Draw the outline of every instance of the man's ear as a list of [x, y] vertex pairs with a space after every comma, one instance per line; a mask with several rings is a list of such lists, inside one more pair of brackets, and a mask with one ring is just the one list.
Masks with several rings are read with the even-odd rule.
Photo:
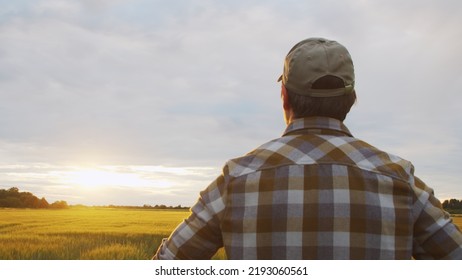
[[286, 88], [282, 83], [281, 86], [281, 96], [283, 104], [283, 109], [287, 111], [291, 109], [291, 107], [289, 101], [288, 93]]

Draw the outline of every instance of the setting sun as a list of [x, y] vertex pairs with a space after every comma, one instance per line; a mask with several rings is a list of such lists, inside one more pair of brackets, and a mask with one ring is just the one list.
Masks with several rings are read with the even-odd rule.
[[69, 184], [80, 187], [88, 188], [121, 186], [138, 187], [147, 187], [151, 186], [160, 187], [167, 187], [171, 185], [171, 182], [160, 180], [152, 180], [144, 178], [136, 173], [122, 172], [114, 170], [86, 169], [79, 169], [79, 170], [67, 172], [64, 177], [67, 184]]

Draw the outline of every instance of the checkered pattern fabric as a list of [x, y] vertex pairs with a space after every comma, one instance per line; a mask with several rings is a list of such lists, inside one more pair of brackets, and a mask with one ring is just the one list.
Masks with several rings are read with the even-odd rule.
[[289, 125], [281, 138], [267, 143], [246, 155], [227, 162], [221, 175], [201, 193], [198, 201], [191, 209], [191, 216], [177, 227], [169, 238], [164, 240], [153, 259], [208, 259], [223, 245], [229, 259], [412, 259], [462, 259], [462, 235], [434, 196], [433, 191], [414, 175], [412, 163], [379, 150], [353, 137], [343, 123], [330, 118], [307, 118], [296, 120]]

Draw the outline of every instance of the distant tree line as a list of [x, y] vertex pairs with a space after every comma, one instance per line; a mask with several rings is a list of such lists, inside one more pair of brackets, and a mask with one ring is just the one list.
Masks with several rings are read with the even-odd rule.
[[163, 204], [159, 205], [152, 206], [144, 203], [143, 208], [160, 209], [189, 209], [190, 207], [183, 206], [179, 205], [175, 206], [167, 206]]
[[29, 192], [20, 192], [17, 187], [13, 187], [9, 189], [0, 189], [0, 207], [13, 208], [23, 208], [46, 209], [65, 209], [69, 207], [66, 201], [57, 201], [53, 203], [49, 204], [46, 199], [42, 197], [41, 199], [37, 198], [36, 196]]
[[168, 206], [163, 204], [154, 206], [147, 204], [142, 205], [144, 206], [130, 206], [112, 205], [113, 204], [104, 207], [113, 208], [118, 208], [137, 209], [179, 209], [189, 209], [190, 207], [178, 205], [176, 206]]
[[458, 214], [462, 213], [462, 200], [452, 199], [448, 199], [450, 200], [445, 200], [442, 204], [443, 208], [450, 213], [458, 213]]

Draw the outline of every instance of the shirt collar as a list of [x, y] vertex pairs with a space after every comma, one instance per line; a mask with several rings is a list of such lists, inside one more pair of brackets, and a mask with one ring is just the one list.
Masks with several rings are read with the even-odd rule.
[[294, 120], [289, 124], [284, 132], [283, 136], [291, 134], [304, 134], [308, 133], [321, 134], [341, 135], [353, 137], [351, 133], [345, 125], [339, 120], [331, 118], [323, 117], [309, 117], [307, 118], [299, 118]]

